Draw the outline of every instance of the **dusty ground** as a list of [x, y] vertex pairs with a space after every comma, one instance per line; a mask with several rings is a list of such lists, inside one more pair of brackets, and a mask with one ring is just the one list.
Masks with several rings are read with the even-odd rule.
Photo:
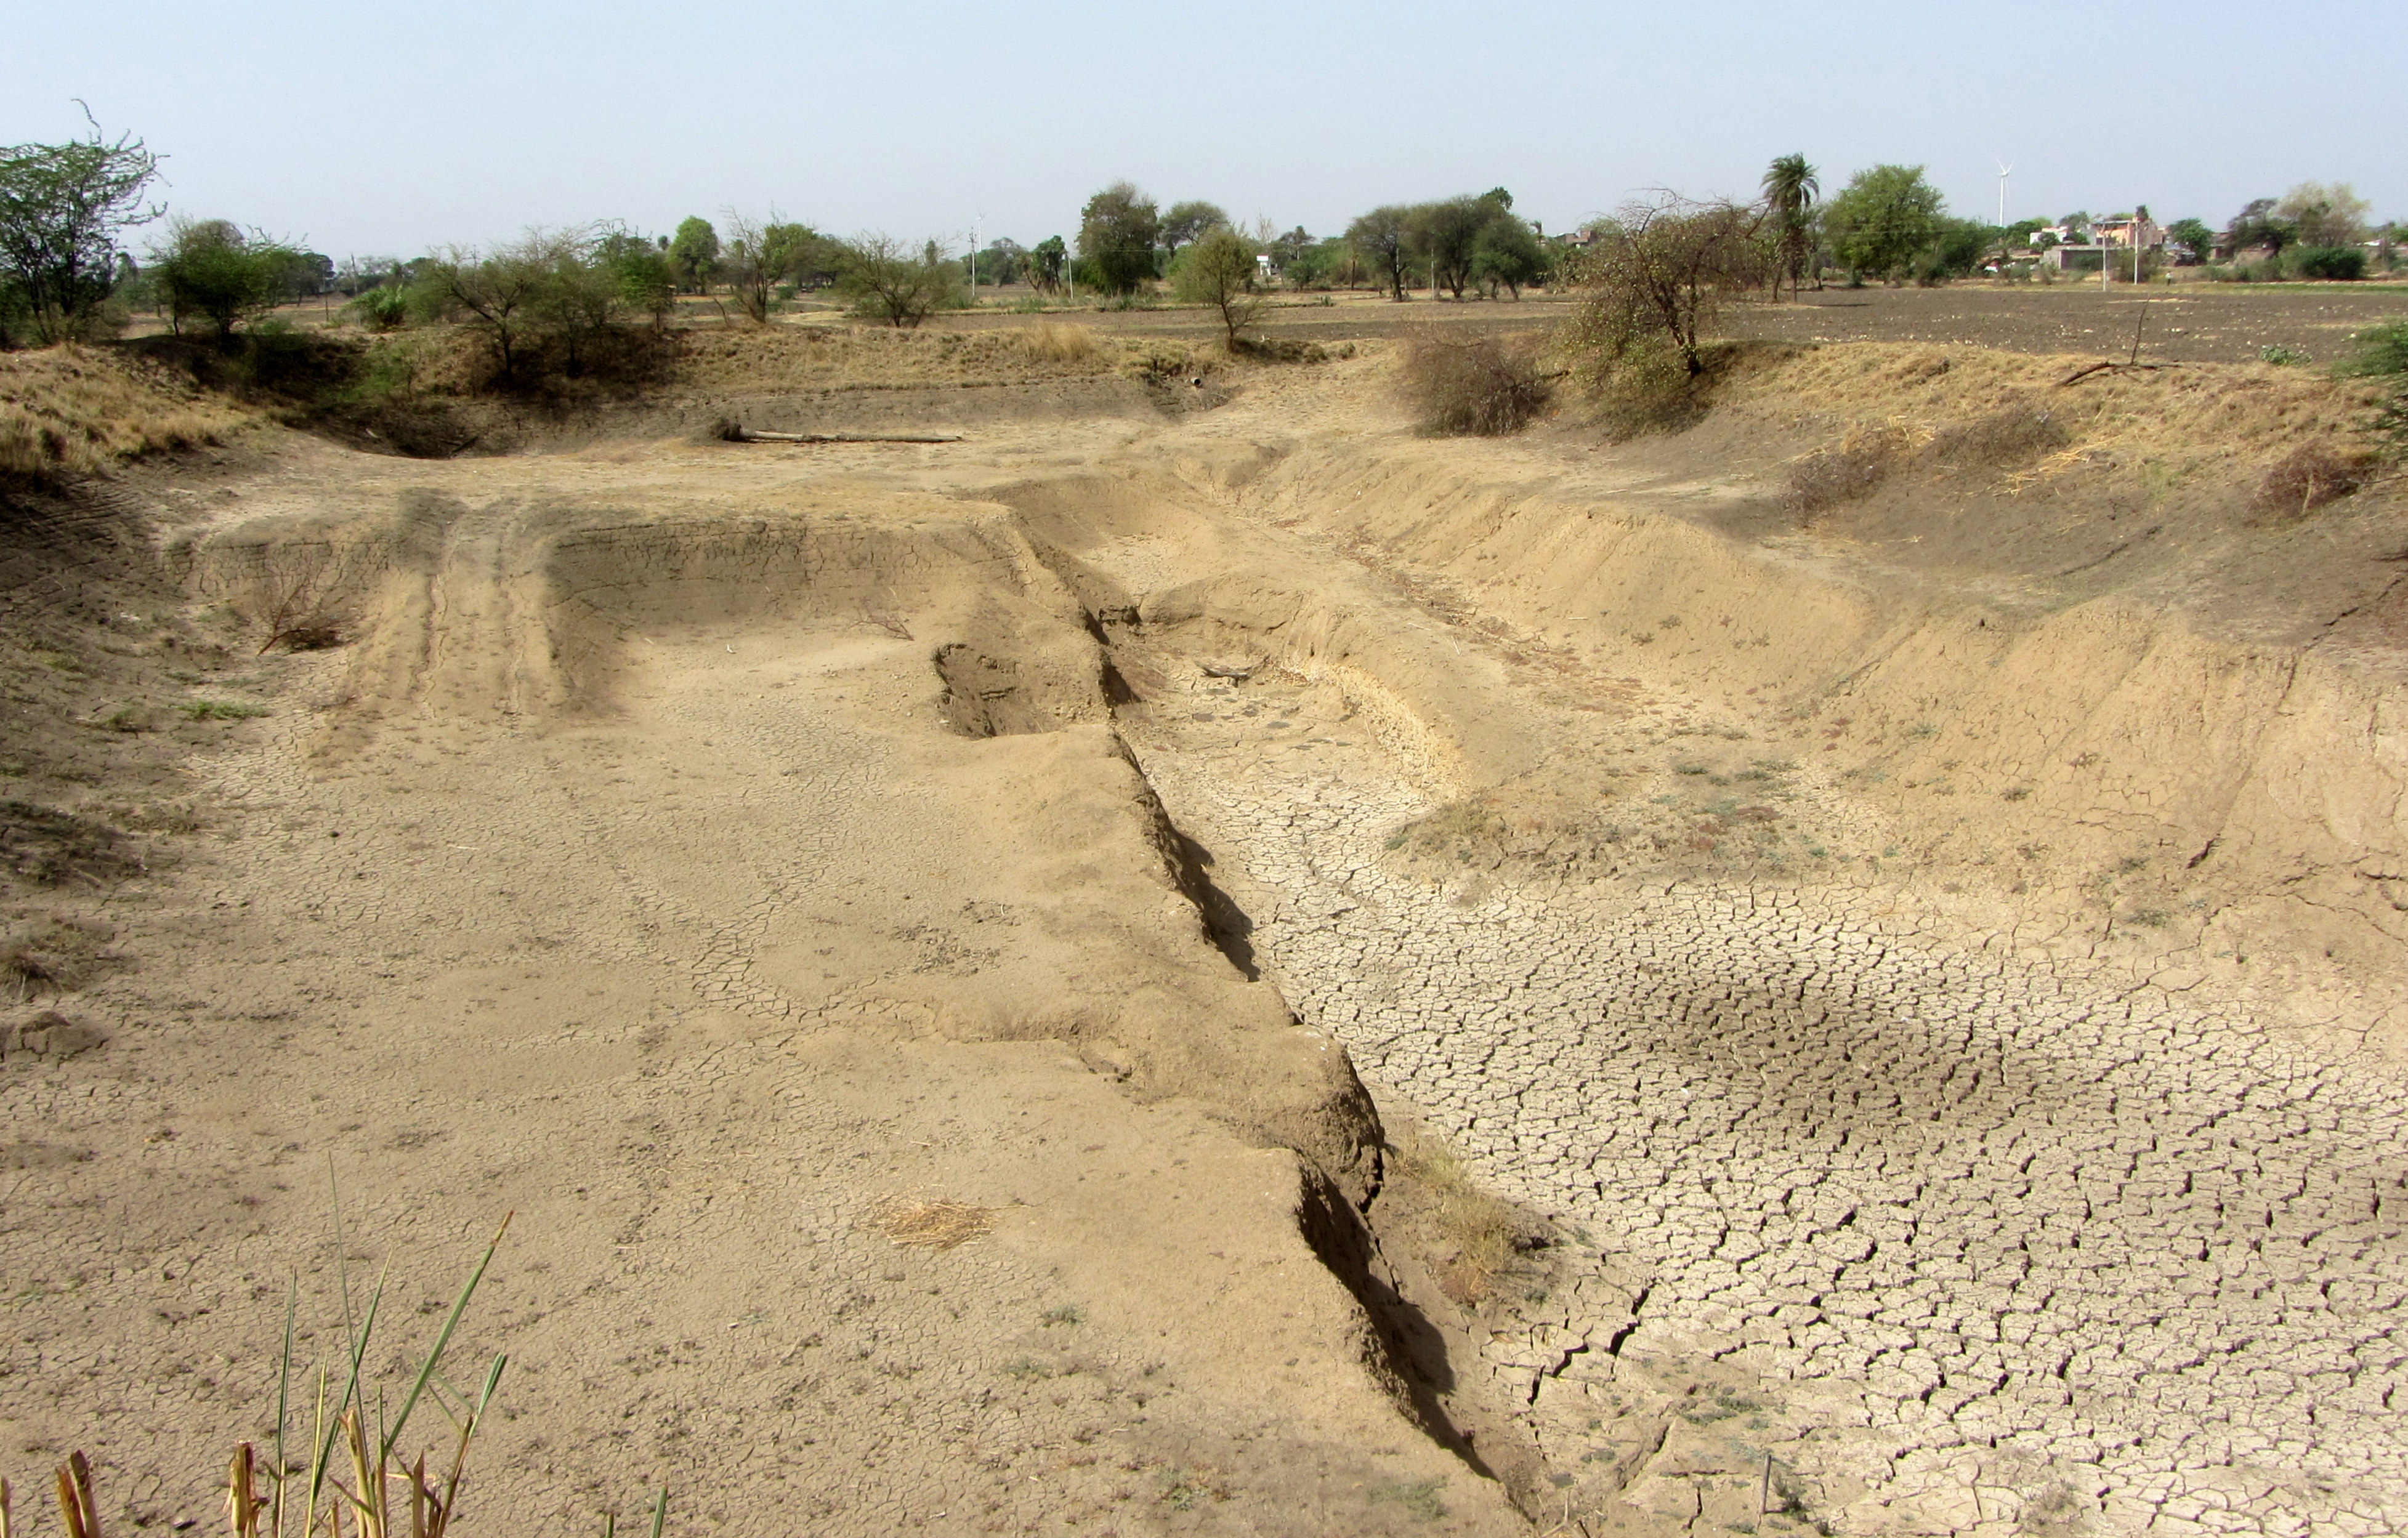
[[[1511, 444], [1432, 444], [1405, 431], [1378, 350], [1312, 369], [1246, 371], [1183, 415], [1125, 377], [1044, 386], [1025, 420], [963, 389], [748, 396], [794, 423], [912, 420], [963, 430], [963, 445], [775, 449], [663, 434], [737, 386], [550, 453], [414, 463], [284, 438], [121, 487], [12, 576], [15, 659], [9, 796], [156, 824], [150, 872], [20, 890], [15, 922], [86, 925], [87, 975], [23, 987], [110, 1039], [73, 1057], [13, 1052], [0, 1451], [29, 1475], [80, 1445], [135, 1521], [208, 1520], [226, 1441], [260, 1425], [284, 1276], [322, 1332], [333, 1309], [330, 1167], [355, 1269], [390, 1260], [409, 1309], [436, 1303], [502, 1209], [513, 1234], [465, 1344], [513, 1359], [476, 1507], [505, 1526], [576, 1525], [666, 1482], [695, 1531], [2386, 1532], [2401, 1525], [2402, 1050], [2396, 682], [2396, 494], [2377, 488], [2298, 523], [2253, 510], [2256, 477], [2331, 413], [2270, 370], [2199, 377], [2236, 425], [2212, 442], [2159, 435], [2201, 411], [2171, 382], [2109, 381], [2057, 473], [1906, 456], [1879, 490], [1806, 519], [1783, 507], [1785, 466], [1873, 413], [1946, 433], [2035, 387], [2011, 368], [1895, 349], [1747, 383], [1688, 437], [1614, 449], [1571, 421]], [[980, 1209], [988, 1231], [944, 1250], [895, 1244], [881, 1222], [939, 1199]], [[1382, 1154], [1387, 1123], [1427, 1128], [1512, 1208], [1452, 1191], [1426, 1154]], [[105, 534], [138, 512], [159, 532], [165, 575], [112, 578]], [[343, 646], [250, 656], [274, 611], [334, 616]], [[2135, 543], [2114, 525], [2138, 509], [2176, 537]]]

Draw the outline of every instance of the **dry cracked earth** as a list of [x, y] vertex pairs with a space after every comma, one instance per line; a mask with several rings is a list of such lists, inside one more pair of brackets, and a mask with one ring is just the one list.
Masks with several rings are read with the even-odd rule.
[[[1025, 431], [973, 449], [756, 453], [676, 443], [422, 467], [303, 450], [181, 529], [189, 599], [237, 606], [283, 548], [340, 546], [347, 517], [385, 529], [361, 639], [232, 677], [271, 709], [207, 761], [222, 847], [140, 893], [145, 965], [72, 1002], [113, 1031], [106, 1051], [8, 1069], [12, 1324], [0, 1403], [10, 1455], [94, 1444], [136, 1526], [202, 1521], [220, 1427], [256, 1414], [261, 1317], [294, 1273], [322, 1309], [337, 1260], [394, 1258], [415, 1309], [500, 1207], [524, 1236], [471, 1344], [522, 1362], [484, 1515], [510, 1531], [575, 1523], [671, 1482], [682, 1519], [712, 1531], [2386, 1533], [2408, 1527], [2408, 1189], [2397, 1068], [2216, 999], [2030, 952], [1880, 881], [1812, 879], [1825, 845], [1880, 832], [1769, 722], [1616, 676], [1528, 691], [1479, 665], [1485, 632], [1185, 461], [1326, 426], [1269, 390], [1194, 430], [1127, 421]], [[1404, 1363], [1298, 1232], [1321, 1188], [1380, 1208], [1345, 1150], [1343, 1050], [1388, 1118], [1427, 1125], [1531, 1219], [1526, 1257], [1477, 1310], [1400, 1281], [1404, 1306], [1456, 1331], [1438, 1432]], [[1421, 682], [1565, 743], [1639, 829], [1704, 808], [1766, 851], [1750, 871], [1489, 858], [1444, 713], [1283, 631], [1211, 620], [1212, 586], [1241, 571], [1323, 593], [1329, 609], [1425, 659]], [[896, 1244], [879, 1214], [932, 1196], [975, 1208], [984, 1231], [953, 1248]], [[325, 1237], [329, 1164], [355, 1234]]]
[[[1433, 805], [1365, 731], [1300, 687], [1213, 688], [1199, 676], [1193, 711], [1143, 756], [1174, 815], [1221, 857], [1265, 966], [1303, 1016], [1344, 1042], [1383, 1102], [1411, 1104], [1472, 1156], [1483, 1177], [1569, 1227], [1596, 1276], [1590, 1313], [1526, 1309], [1536, 1328], [1498, 1332], [1491, 1358], [1556, 1468], [1609, 1487], [1651, 1514], [1746, 1520], [1759, 1501], [1758, 1461], [1813, 1478], [1828, 1503], [1911, 1506], [1910, 1531], [2049, 1526], [2094, 1511], [2116, 1531], [2389, 1531], [2403, 1448], [2400, 1207], [2408, 1145], [2389, 1085], [2214, 1011], [1930, 943], [1913, 917], [1873, 893], [1841, 895], [1688, 883], [1653, 890], [1553, 884], [1457, 890], [1394, 871], [1393, 840]], [[1688, 1384], [1666, 1389], [1662, 1364], [1702, 1356], [1758, 1381], [1697, 1415]], [[1234, 738], [1256, 707], [1288, 740]]]

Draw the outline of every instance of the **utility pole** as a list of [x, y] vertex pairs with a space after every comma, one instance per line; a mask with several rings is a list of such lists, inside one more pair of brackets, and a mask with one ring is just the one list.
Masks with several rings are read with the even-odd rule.
[[978, 229], [975, 221], [970, 232], [968, 267], [970, 292], [970, 307], [975, 310], [978, 301], [978, 280], [976, 264], [979, 247], [977, 238]]

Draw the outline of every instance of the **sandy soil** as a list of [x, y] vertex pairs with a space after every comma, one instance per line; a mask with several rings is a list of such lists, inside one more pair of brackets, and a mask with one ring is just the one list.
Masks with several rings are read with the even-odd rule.
[[[124, 795], [184, 764], [198, 833], [161, 834], [150, 872], [20, 894], [14, 919], [105, 925], [113, 965], [33, 999], [108, 1040], [11, 1051], [1, 1448], [27, 1473], [80, 1445], [128, 1521], [209, 1521], [227, 1442], [262, 1430], [286, 1278], [320, 1346], [338, 1275], [382, 1266], [418, 1332], [503, 1210], [512, 1233], [462, 1343], [513, 1361], [471, 1510], [518, 1531], [580, 1526], [668, 1484], [682, 1531], [2369, 1532], [2401, 1524], [2401, 1047], [2396, 639], [2237, 613], [2203, 573], [2281, 572], [2286, 591], [2355, 614], [2400, 531], [2391, 492], [2270, 533], [2211, 486], [2185, 507], [2182, 548], [2133, 577], [2055, 577], [2045, 550], [2122, 516], [2112, 465], [1997, 538], [1888, 544], [1905, 503], [1967, 492], [1937, 470], [1813, 525], [1778, 515], [1781, 465], [1856, 398], [1730, 404], [1722, 434], [1614, 450], [1570, 422], [1513, 444], [1430, 444], [1405, 430], [1377, 348], [1346, 363], [1243, 374], [1229, 404], [1168, 420], [1138, 396], [1048, 399], [1034, 421], [938, 390], [781, 409], [962, 426], [964, 444], [795, 449], [624, 436], [503, 459], [412, 463], [284, 439], [263, 458], [128, 483], [87, 522], [152, 519], [167, 573], [64, 608], [41, 594], [100, 589], [98, 552], [12, 582], [64, 665], [19, 648], [21, 719], [77, 713], [8, 793]], [[1460, 1149], [1513, 1244], [1469, 1287], [1471, 1231], [1385, 1146], [1383, 1116]], [[251, 657], [270, 614], [303, 606], [338, 618], [344, 646]], [[953, 1248], [896, 1243], [896, 1215], [944, 1201], [975, 1218]], [[123, 704], [183, 724], [93, 737]]]

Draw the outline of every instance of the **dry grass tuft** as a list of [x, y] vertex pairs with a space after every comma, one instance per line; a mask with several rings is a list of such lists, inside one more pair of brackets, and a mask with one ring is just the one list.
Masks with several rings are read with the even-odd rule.
[[2311, 443], [2295, 449], [2270, 467], [2258, 489], [2256, 509], [2269, 520], [2300, 518], [2359, 489], [2370, 468], [2364, 459], [2346, 456], [2327, 443]]
[[1092, 358], [1096, 352], [1096, 339], [1091, 328], [1082, 325], [1042, 321], [1015, 334], [1019, 346], [1034, 359], [1057, 363], [1078, 362]]
[[935, 1249], [949, 1249], [991, 1232], [996, 1209], [948, 1200], [924, 1201], [908, 1194], [889, 1198], [873, 1211], [869, 1223], [896, 1245]]
[[55, 916], [43, 916], [11, 926], [0, 939], [0, 990], [10, 1002], [22, 1002], [43, 991], [75, 991], [116, 969], [122, 960], [108, 948], [110, 933], [99, 924]]
[[1421, 430], [1438, 435], [1501, 435], [1519, 432], [1544, 412], [1553, 398], [1552, 383], [1540, 368], [1534, 341], [1484, 336], [1465, 339], [1430, 335], [1410, 342], [1401, 367], [1400, 387], [1415, 409]]
[[203, 393], [184, 379], [161, 366], [93, 348], [70, 346], [0, 356], [0, 474], [37, 479], [100, 473], [136, 456], [220, 443], [235, 430], [261, 420], [257, 414]]
[[1517, 1209], [1477, 1187], [1454, 1152], [1425, 1135], [1407, 1134], [1390, 1151], [1391, 1171], [1412, 1184], [1436, 1245], [1432, 1263], [1439, 1285], [1455, 1303], [1475, 1308], [1494, 1295], [1500, 1277], [1511, 1269], [1525, 1246], [1528, 1225]]

